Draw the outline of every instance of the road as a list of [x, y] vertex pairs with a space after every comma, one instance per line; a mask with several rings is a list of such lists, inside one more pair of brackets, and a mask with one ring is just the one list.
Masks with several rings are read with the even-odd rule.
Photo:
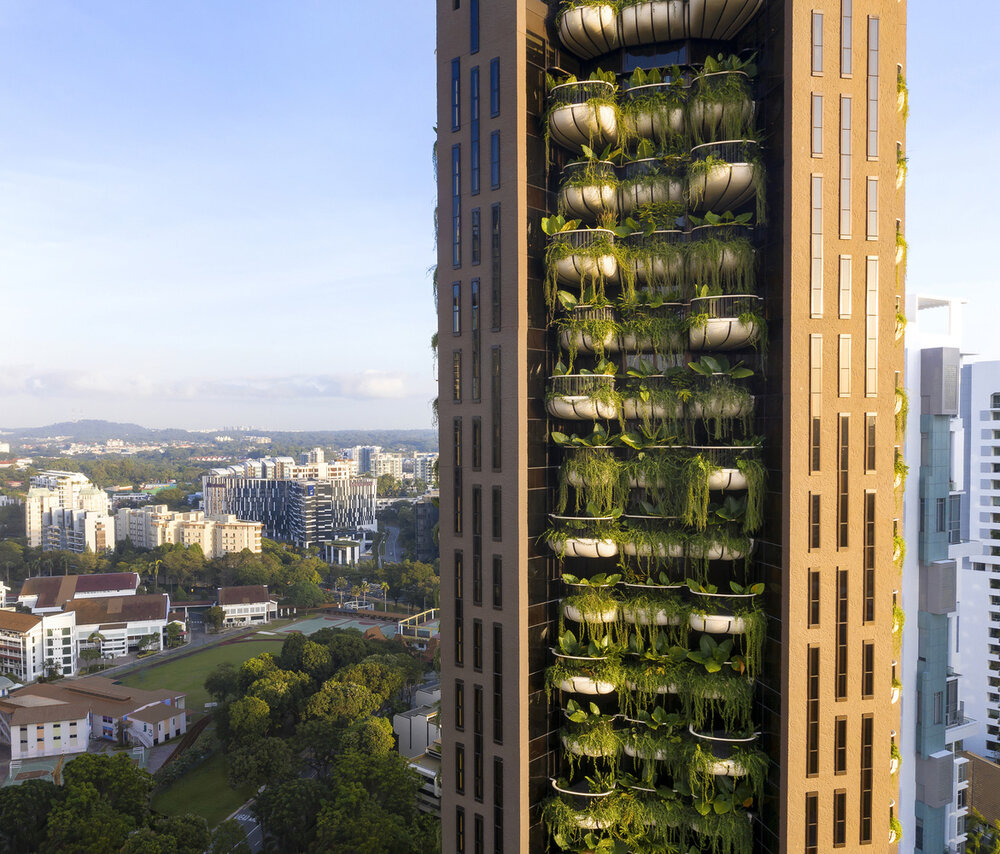
[[402, 560], [399, 550], [398, 540], [399, 536], [399, 528], [394, 526], [386, 526], [387, 536], [383, 552], [384, 561], [391, 563], [398, 563]]

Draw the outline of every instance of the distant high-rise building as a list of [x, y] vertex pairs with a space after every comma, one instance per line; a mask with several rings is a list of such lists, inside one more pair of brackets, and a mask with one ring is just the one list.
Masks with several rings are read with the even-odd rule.
[[94, 552], [113, 550], [115, 545], [114, 519], [110, 514], [110, 500], [106, 492], [94, 486], [84, 474], [74, 472], [46, 471], [32, 477], [25, 503], [26, 534], [29, 546], [50, 550], [61, 549], [81, 553], [88, 549]]
[[902, 533], [894, 488], [896, 390], [903, 384], [903, 350], [893, 331], [904, 298], [905, 60], [906, 3], [895, 0], [622, 0], [494, 0], [437, 0], [439, 281], [442, 804], [442, 851], [532, 854], [557, 850], [695, 850], [729, 854], [896, 850], [901, 809], [889, 751], [899, 731], [898, 662], [891, 641], [898, 571], [893, 562], [894, 536]]

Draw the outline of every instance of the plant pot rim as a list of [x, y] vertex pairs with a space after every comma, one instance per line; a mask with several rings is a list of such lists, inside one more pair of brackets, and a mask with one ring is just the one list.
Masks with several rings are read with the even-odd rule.
[[593, 164], [606, 164], [615, 169], [615, 165], [614, 161], [595, 158], [593, 159], [588, 159], [576, 160], [566, 163], [562, 170], [564, 172], [568, 169], [579, 166], [585, 166]]
[[759, 301], [763, 301], [763, 297], [756, 294], [743, 294], [738, 293], [734, 294], [720, 294], [698, 297], [694, 297], [689, 300], [690, 303], [700, 302], [700, 301], [736, 298], [743, 299], [751, 299]]
[[714, 72], [703, 73], [694, 78], [697, 81], [712, 77], [716, 77], [729, 74], [738, 74], [750, 79], [750, 75], [746, 72], [741, 70], [731, 69], [733, 70], [725, 70]]
[[750, 593], [739, 594], [733, 593], [710, 593], [691, 590], [691, 594], [694, 596], [721, 599], [750, 599], [762, 594]]
[[622, 514], [621, 518], [626, 519], [649, 520], [668, 520], [675, 521], [680, 519], [681, 517], [676, 516], [658, 515], [634, 514]]
[[571, 655], [561, 652], [555, 647], [550, 647], [550, 650], [555, 657], [566, 660], [579, 661], [587, 661], [591, 662], [606, 661], [610, 656], [593, 657], [589, 656], [579, 656]]
[[676, 590], [685, 588], [687, 586], [682, 582], [669, 585], [660, 585], [642, 584], [626, 582], [618, 582], [621, 586], [632, 589], [638, 589], [651, 591], [664, 590]]
[[613, 241], [615, 235], [613, 230], [598, 226], [582, 228], [568, 229], [547, 236], [554, 241], [562, 236], [587, 233], [586, 234], [604, 233], [611, 236]]
[[692, 225], [690, 231], [692, 234], [700, 229], [731, 228], [735, 227], [753, 230], [755, 227], [754, 223], [747, 222], [745, 223], [730, 222], [708, 223], [707, 222], [699, 225]]
[[693, 724], [688, 724], [688, 732], [694, 737], [701, 740], [723, 743], [748, 743], [756, 741], [760, 734], [759, 732], [754, 732], [753, 736], [740, 738], [738, 737], [727, 737], [715, 735], [710, 735], [699, 732], [694, 728]]
[[693, 445], [679, 446], [694, 450], [730, 450], [740, 451], [761, 450], [762, 444], [758, 443], [753, 445]]
[[572, 583], [561, 579], [563, 584], [571, 588], [603, 590], [615, 587], [618, 582], [596, 585], [585, 583]]
[[[549, 97], [558, 90], [565, 88], [584, 85], [599, 85], [608, 87], [613, 93], [616, 88], [615, 84], [602, 80], [577, 80], [558, 84], [552, 86], [548, 93]], [[601, 4], [585, 4], [588, 5], [603, 5], [614, 6], [609, 2]], [[559, 105], [562, 106], [574, 106], [572, 105]]]
[[581, 374], [576, 373], [572, 374], [559, 374], [550, 375], [548, 379], [550, 380], [562, 378], [608, 378], [613, 380], [616, 378], [616, 374], [598, 374], [594, 373], [590, 374]]
[[612, 450], [619, 446], [609, 445], [564, 445], [560, 447], [566, 447], [575, 450], [597, 450], [601, 449]]
[[[662, 81], [655, 83], [649, 83], [634, 85], [630, 85], [626, 88], [624, 90], [623, 94], [627, 95], [632, 92], [645, 89], [654, 89], [666, 87], [668, 88], [676, 84], [672, 81]], [[687, 88], [689, 84], [685, 83], [684, 88]]]
[[577, 522], [582, 523], [604, 521], [614, 521], [615, 516], [566, 516], [550, 513], [549, 518], [556, 521]]
[[692, 153], [700, 149], [729, 144], [738, 144], [751, 145], [759, 147], [760, 143], [756, 140], [745, 138], [740, 139], [720, 140], [700, 144], [692, 146], [690, 150]]
[[[614, 793], [615, 787], [603, 792], [583, 792], [577, 791], [571, 788], [564, 788], [558, 785], [556, 778], [550, 778], [550, 782], [553, 789], [562, 794], [578, 797], [597, 798], [606, 797]], [[578, 785], [586, 785], [584, 784], [575, 784]]]

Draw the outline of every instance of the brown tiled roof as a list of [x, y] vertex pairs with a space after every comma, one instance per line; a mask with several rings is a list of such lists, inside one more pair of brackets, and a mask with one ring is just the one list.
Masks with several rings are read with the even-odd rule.
[[69, 575], [65, 576], [45, 576], [29, 578], [25, 580], [20, 593], [21, 596], [36, 595], [37, 601], [34, 607], [39, 609], [62, 607], [73, 595], [76, 585], [76, 576]]
[[269, 601], [268, 587], [264, 585], [252, 585], [248, 586], [226, 587], [218, 587], [218, 601], [220, 606], [254, 604], [264, 603]]
[[137, 589], [139, 581], [138, 575], [134, 572], [126, 572], [122, 573], [101, 573], [77, 576], [75, 593], [95, 593], [105, 591], [110, 592], [120, 590]]
[[180, 715], [184, 715], [184, 711], [174, 706], [169, 706], [164, 703], [157, 703], [133, 713], [129, 714], [129, 720], [137, 720], [148, 723], [156, 723]]
[[166, 619], [168, 599], [167, 594], [143, 594], [135, 595], [74, 599], [66, 604], [65, 611], [75, 611], [77, 626], [98, 625], [115, 623]]
[[27, 725], [61, 721], [81, 720], [87, 717], [90, 710], [89, 705], [85, 703], [60, 703], [36, 706], [21, 706], [12, 703], [0, 702], [0, 710], [10, 714], [10, 724], [15, 725]]
[[29, 630], [41, 622], [42, 617], [30, 614], [25, 614], [14, 611], [0, 610], [0, 629], [20, 632], [24, 632]]

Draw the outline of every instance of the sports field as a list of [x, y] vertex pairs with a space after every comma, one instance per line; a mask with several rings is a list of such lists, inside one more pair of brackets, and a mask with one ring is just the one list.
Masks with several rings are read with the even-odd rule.
[[164, 790], [155, 794], [152, 803], [153, 809], [167, 815], [178, 815], [190, 812], [200, 815], [213, 827], [223, 820], [254, 794], [251, 786], [236, 790], [230, 787], [227, 778], [227, 769], [224, 753], [219, 751]]
[[204, 688], [205, 676], [220, 664], [228, 662], [238, 666], [245, 660], [265, 652], [270, 652], [277, 655], [280, 651], [285, 635], [279, 635], [273, 640], [258, 640], [215, 645], [195, 653], [123, 676], [120, 681], [127, 685], [151, 690], [163, 688], [184, 692], [186, 696], [186, 709], [192, 712], [203, 712], [205, 703], [211, 700]]

